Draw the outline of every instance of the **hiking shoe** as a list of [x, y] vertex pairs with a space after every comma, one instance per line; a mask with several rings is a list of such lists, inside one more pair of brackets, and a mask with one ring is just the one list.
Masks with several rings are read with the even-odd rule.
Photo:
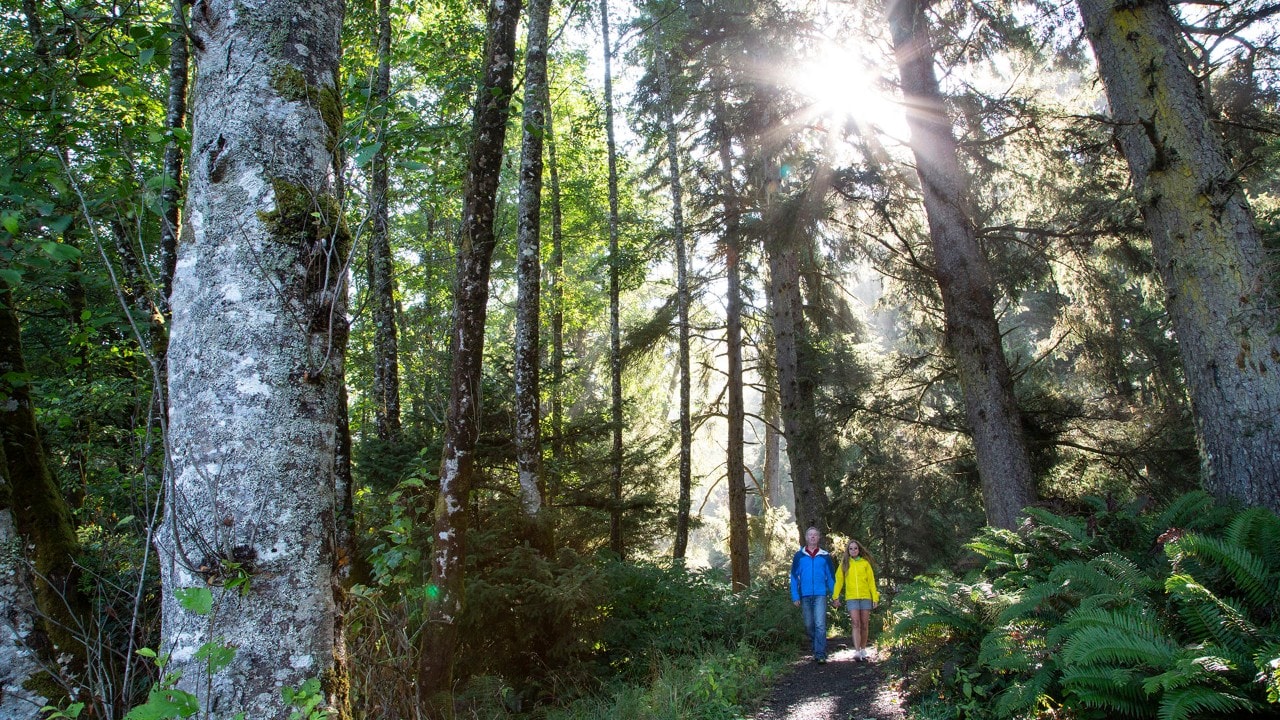
[[825, 657], [820, 657], [815, 660], [819, 664], [825, 664], [827, 661]]

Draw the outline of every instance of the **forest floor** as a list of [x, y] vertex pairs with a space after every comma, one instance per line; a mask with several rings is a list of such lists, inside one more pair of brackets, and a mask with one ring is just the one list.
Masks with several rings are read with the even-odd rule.
[[854, 662], [854, 652], [846, 640], [832, 638], [828, 644], [828, 663], [818, 665], [809, 657], [796, 663], [780, 677], [763, 704], [753, 716], [753, 720], [904, 720], [905, 714], [897, 694], [888, 686], [884, 672], [878, 662]]

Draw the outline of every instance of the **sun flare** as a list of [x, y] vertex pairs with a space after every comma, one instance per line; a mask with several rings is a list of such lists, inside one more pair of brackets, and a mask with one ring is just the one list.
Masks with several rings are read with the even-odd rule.
[[876, 69], [859, 54], [835, 45], [830, 45], [796, 70], [792, 82], [797, 91], [810, 99], [813, 104], [811, 110], [815, 118], [829, 118], [842, 121], [850, 118], [863, 129], [900, 137], [905, 135], [906, 127], [901, 104], [884, 86]]

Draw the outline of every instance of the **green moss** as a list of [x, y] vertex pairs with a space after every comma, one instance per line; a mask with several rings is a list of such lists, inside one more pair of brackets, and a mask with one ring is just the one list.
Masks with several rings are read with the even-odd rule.
[[329, 132], [326, 142], [327, 149], [331, 152], [335, 149], [342, 126], [342, 111], [339, 97], [335, 89], [321, 86], [309, 85], [302, 71], [290, 65], [281, 64], [272, 71], [270, 85], [283, 99], [293, 102], [304, 102], [318, 111]]
[[59, 706], [69, 700], [66, 690], [47, 670], [41, 670], [25, 679], [22, 683], [23, 688], [46, 699], [50, 705]]
[[262, 211], [257, 214], [272, 237], [280, 242], [309, 248], [316, 241], [328, 242], [331, 238], [336, 242], [339, 256], [344, 259], [350, 250], [351, 240], [349, 231], [336, 200], [328, 194], [316, 195], [304, 186], [277, 178], [272, 180], [275, 208], [270, 211]]
[[334, 703], [330, 709], [333, 720], [350, 720], [352, 716], [350, 704], [350, 681], [345, 667], [336, 665], [325, 670], [322, 675], [321, 680], [322, 691], [325, 697]]

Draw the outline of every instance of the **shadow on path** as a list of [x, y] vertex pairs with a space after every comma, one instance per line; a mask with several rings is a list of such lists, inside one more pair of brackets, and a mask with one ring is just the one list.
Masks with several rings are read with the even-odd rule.
[[852, 649], [838, 639], [832, 639], [828, 663], [820, 665], [807, 658], [793, 665], [792, 669], [778, 680], [764, 703], [754, 716], [752, 720], [903, 720], [905, 714], [895, 693], [887, 687], [883, 670], [876, 662], [855, 662]]

